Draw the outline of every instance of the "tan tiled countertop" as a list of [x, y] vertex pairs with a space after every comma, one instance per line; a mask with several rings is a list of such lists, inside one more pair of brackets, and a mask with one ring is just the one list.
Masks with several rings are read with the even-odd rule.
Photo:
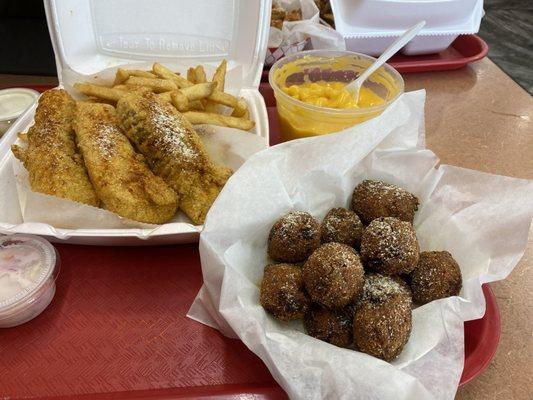
[[[437, 154], [443, 163], [514, 177], [533, 179], [533, 98], [522, 89], [487, 58], [459, 71], [411, 74], [404, 75], [407, 90], [427, 89], [426, 114], [426, 130], [427, 146]], [[465, 400], [476, 399], [531, 399], [533, 391], [533, 321], [532, 276], [531, 269], [533, 265], [533, 227], [525, 256], [508, 279], [491, 285], [497, 297], [502, 323], [502, 332], [500, 345], [493, 361], [485, 372], [458, 392], [457, 399]], [[0, 88], [20, 85], [39, 84], [56, 84], [56, 78], [27, 76], [0, 75]]]
[[[426, 130], [427, 146], [437, 154], [443, 163], [514, 177], [533, 179], [533, 98], [490, 61], [485, 59], [460, 70], [448, 72], [411, 74], [404, 76], [407, 90], [426, 88], [427, 92], [426, 111]], [[457, 400], [481, 399], [531, 399], [533, 395], [533, 300], [531, 296], [533, 287], [533, 227], [529, 236], [528, 248], [523, 258], [508, 279], [491, 285], [496, 295], [501, 314], [502, 330], [500, 345], [492, 362], [483, 374], [458, 391]]]

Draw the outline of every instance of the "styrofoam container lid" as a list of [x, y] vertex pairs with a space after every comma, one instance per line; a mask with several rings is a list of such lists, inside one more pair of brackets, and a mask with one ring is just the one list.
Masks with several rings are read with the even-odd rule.
[[105, 69], [146, 61], [203, 63], [216, 62], [227, 59], [230, 66], [242, 68], [240, 80], [242, 87], [259, 87], [268, 38], [271, 0], [149, 0], [45, 0], [45, 7], [56, 60], [59, 83], [63, 84], [65, 70], [71, 70], [80, 75], [93, 75]]
[[397, 36], [409, 27], [422, 20], [426, 20], [426, 25], [417, 36], [431, 36], [455, 34], [468, 34], [478, 32], [483, 12], [483, 0], [331, 0], [332, 9], [335, 19], [336, 29], [345, 37], [380, 37]]
[[6, 89], [0, 90], [0, 121], [6, 121], [14, 119], [18, 117], [27, 109], [32, 105], [39, 95], [38, 91], [22, 88], [10, 88]]

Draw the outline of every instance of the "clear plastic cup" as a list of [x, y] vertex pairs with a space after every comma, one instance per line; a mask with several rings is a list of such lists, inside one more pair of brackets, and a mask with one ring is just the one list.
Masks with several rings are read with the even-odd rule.
[[343, 82], [348, 83], [355, 79], [358, 75], [372, 64], [375, 58], [363, 54], [345, 51], [327, 50], [316, 50], [302, 52], [282, 58], [272, 66], [269, 75], [269, 82], [273, 89], [276, 100], [281, 132], [281, 139], [285, 141], [304, 137], [320, 135], [339, 131], [378, 116], [404, 92], [404, 82], [400, 74], [390, 65], [386, 64], [377, 71], [362, 85], [384, 100], [382, 104], [360, 108], [340, 109], [316, 106], [296, 99], [284, 92], [281, 88], [304, 82], [319, 80], [329, 82]]
[[48, 242], [40, 237], [27, 235], [16, 234], [7, 236], [0, 236], [0, 328], [6, 328], [20, 325], [34, 318], [46, 309], [54, 297], [56, 287], [55, 283], [60, 267], [59, 257], [54, 247]]
[[32, 105], [39, 95], [37, 91], [31, 89], [21, 88], [10, 88], [6, 89], [0, 90], [0, 139], [11, 125], [26, 109]]

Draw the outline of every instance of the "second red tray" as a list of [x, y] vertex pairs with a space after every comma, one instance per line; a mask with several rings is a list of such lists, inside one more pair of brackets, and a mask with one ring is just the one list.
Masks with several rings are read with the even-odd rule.
[[[482, 59], [487, 55], [489, 48], [486, 42], [477, 35], [460, 35], [452, 44], [449, 48], [439, 53], [413, 56], [407, 56], [400, 54], [393, 56], [389, 62], [399, 73], [407, 73], [437, 71], [450, 70], [461, 68], [472, 62]], [[268, 82], [268, 70], [264, 70], [262, 74], [262, 82]]]

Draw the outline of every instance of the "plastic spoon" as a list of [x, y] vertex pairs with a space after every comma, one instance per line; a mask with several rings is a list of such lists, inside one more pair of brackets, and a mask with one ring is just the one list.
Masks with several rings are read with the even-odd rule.
[[385, 50], [379, 58], [356, 79], [346, 86], [346, 89], [354, 94], [354, 97], [357, 103], [359, 96], [360, 89], [365, 80], [369, 77], [412, 39], [416, 36], [419, 31], [424, 27], [426, 23], [425, 21], [421, 21], [406, 31], [390, 46]]

